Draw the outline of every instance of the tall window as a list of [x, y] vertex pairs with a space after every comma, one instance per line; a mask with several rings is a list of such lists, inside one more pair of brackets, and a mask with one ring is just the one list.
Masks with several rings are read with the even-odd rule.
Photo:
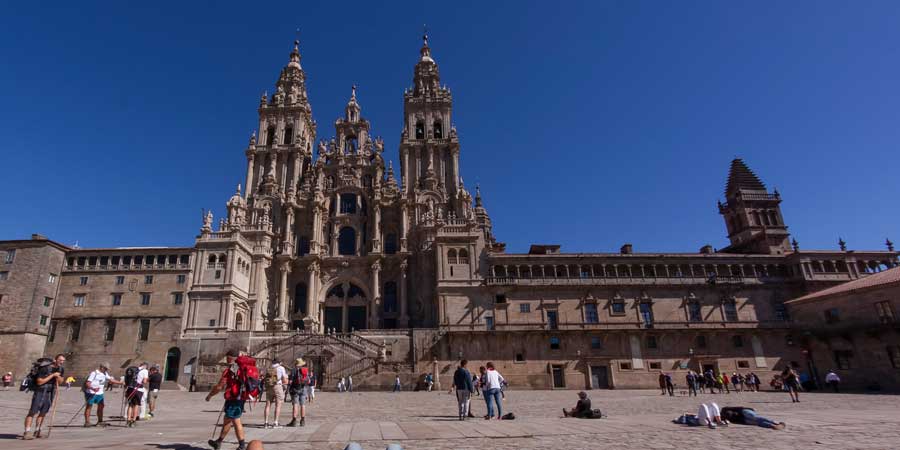
[[423, 121], [418, 121], [415, 126], [415, 139], [425, 139], [425, 125]]
[[460, 264], [469, 264], [469, 258], [468, 251], [465, 249], [460, 249], [458, 254], [457, 263]]
[[338, 241], [338, 253], [341, 255], [356, 255], [356, 232], [354, 228], [350, 227], [345, 227], [340, 229]]
[[7, 251], [5, 258], [5, 262], [6, 264], [10, 264], [14, 262], [16, 251], [15, 249], [11, 249]]
[[70, 341], [75, 342], [79, 341], [80, 335], [81, 325], [81, 321], [74, 321], [71, 323], [70, 334]]
[[653, 315], [652, 307], [652, 303], [648, 302], [641, 302], [639, 308], [641, 316], [642, 321], [645, 326], [652, 326], [654, 320]]
[[433, 130], [434, 138], [437, 139], [442, 139], [443, 137], [443, 129], [442, 124], [439, 120], [434, 122]]
[[835, 350], [834, 353], [834, 359], [838, 369], [846, 370], [851, 368], [851, 360], [853, 356], [853, 352], [846, 350]]
[[153, 276], [151, 275], [147, 275], [146, 274], [144, 283], [149, 285], [153, 283]]
[[121, 305], [122, 299], [122, 294], [120, 293], [115, 293], [113, 294], [112, 295], [112, 304], [113, 306], [117, 306]]
[[125, 280], [125, 276], [116, 276], [115, 284], [118, 285], [123, 285]]
[[456, 249], [452, 248], [448, 250], [447, 255], [448, 264], [456, 264], [458, 258]]
[[619, 299], [614, 299], [611, 303], [611, 314], [616, 315], [624, 315], [626, 312], [625, 304], [623, 300]]
[[176, 305], [181, 305], [183, 302], [183, 293], [179, 292], [175, 292], [177, 293], [173, 293], [173, 304]]
[[285, 128], [285, 132], [283, 140], [284, 145], [289, 145], [293, 143], [293, 127], [289, 126]]
[[276, 128], [274, 127], [269, 127], [267, 131], [267, 143], [270, 147], [276, 143]]
[[142, 306], [146, 306], [150, 305], [151, 295], [150, 293], [141, 293], [141, 298], [140, 303]]
[[302, 315], [306, 315], [308, 290], [307, 285], [303, 282], [295, 284], [294, 306], [293, 310], [294, 314], [299, 313]]
[[39, 322], [41, 326], [46, 326], [49, 319], [49, 317], [45, 315], [41, 315], [40, 318], [40, 322]]
[[52, 302], [52, 298], [50, 297], [44, 297], [43, 306], [48, 307], [50, 307]]
[[383, 291], [384, 299], [384, 305], [383, 303], [384, 312], [387, 313], [397, 312], [398, 307], [397, 294], [397, 285], [394, 281], [390, 281], [386, 283], [385, 282]]
[[48, 281], [48, 283], [53, 284], [55, 283], [57, 279], [57, 275], [55, 274], [49, 274]]
[[554, 330], [558, 329], [558, 311], [549, 310], [546, 314], [547, 314], [547, 325], [549, 329]]
[[83, 286], [87, 285], [88, 281], [88, 277], [86, 276], [81, 276], [79, 282], [81, 286]]
[[85, 295], [83, 294], [76, 294], [74, 298], [74, 306], [77, 307], [83, 307], [85, 303]]
[[184, 274], [180, 274], [178, 275], [176, 280], [177, 284], [184, 284], [186, 281], [186, 277]]
[[585, 311], [585, 322], [590, 324], [594, 324], [599, 323], [599, 318], [597, 306], [595, 303], [588, 303], [584, 305]]
[[355, 214], [357, 210], [357, 195], [350, 193], [345, 193], [340, 195], [340, 214]]
[[385, 234], [384, 251], [385, 254], [396, 254], [398, 247], [396, 234], [392, 233]]
[[105, 341], [113, 341], [115, 336], [116, 328], [116, 319], [107, 319], [106, 322], [105, 337]]
[[894, 315], [892, 307], [889, 301], [883, 301], [875, 303], [876, 311], [880, 322], [884, 324], [894, 323]]
[[55, 341], [55, 337], [58, 325], [58, 321], [51, 321], [50, 324], [48, 332], [48, 340], [49, 342], [53, 342]]
[[491, 331], [495, 330], [494, 316], [485, 316], [485, 320], [486, 328], [487, 330]]
[[141, 319], [140, 323], [139, 332], [139, 341], [146, 341], [149, 339], [150, 321], [149, 319]]
[[726, 301], [724, 304], [725, 320], [729, 322], [734, 322], [738, 321], [738, 314], [736, 304], [734, 301]]
[[310, 254], [310, 239], [306, 236], [300, 236], [299, 239], [298, 252], [298, 256], [304, 256]]
[[692, 322], [702, 322], [702, 311], [701, 306], [699, 302], [695, 300], [688, 303], [689, 321]]

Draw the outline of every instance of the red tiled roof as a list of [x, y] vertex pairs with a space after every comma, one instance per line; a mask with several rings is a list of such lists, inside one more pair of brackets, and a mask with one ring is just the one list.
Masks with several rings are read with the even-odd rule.
[[863, 278], [848, 282], [797, 298], [788, 301], [791, 303], [805, 301], [818, 298], [826, 297], [858, 290], [896, 283], [900, 283], [900, 266], [888, 270], [870, 275]]

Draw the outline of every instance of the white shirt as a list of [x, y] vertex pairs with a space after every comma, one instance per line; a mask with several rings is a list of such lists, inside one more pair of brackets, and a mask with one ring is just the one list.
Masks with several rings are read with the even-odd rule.
[[487, 370], [483, 380], [484, 390], [493, 389], [500, 389], [503, 378], [498, 371], [494, 370]]
[[139, 370], [138, 374], [136, 375], [135, 382], [139, 389], [147, 389], [144, 385], [145, 380], [149, 377], [149, 371], [145, 368]]
[[283, 379], [288, 376], [287, 375], [287, 371], [282, 365], [278, 364], [273, 364], [272, 367], [276, 369], [277, 382], [276, 385], [282, 385], [283, 383]]
[[829, 372], [826, 376], [826, 382], [834, 382], [832, 381], [840, 382], [840, 378], [837, 374], [833, 372]]
[[98, 370], [94, 370], [89, 376], [87, 380], [89, 383], [89, 392], [93, 394], [99, 395], [103, 395], [105, 390], [106, 385], [110, 377], [105, 373]]

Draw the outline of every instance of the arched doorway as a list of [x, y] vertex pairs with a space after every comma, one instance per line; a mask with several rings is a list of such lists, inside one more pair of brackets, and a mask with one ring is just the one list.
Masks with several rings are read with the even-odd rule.
[[172, 347], [167, 352], [165, 369], [164, 380], [167, 381], [177, 381], [180, 364], [180, 359], [181, 353], [180, 349], [176, 347]]

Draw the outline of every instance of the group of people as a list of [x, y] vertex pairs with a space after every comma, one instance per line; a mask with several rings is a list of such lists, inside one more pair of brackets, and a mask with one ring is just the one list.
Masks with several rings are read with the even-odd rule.
[[473, 393], [482, 392], [486, 405], [486, 414], [483, 418], [487, 420], [494, 419], [499, 420], [503, 419], [502, 408], [503, 388], [507, 383], [491, 361], [484, 366], [479, 367], [479, 375], [473, 375], [467, 368], [468, 361], [463, 359], [454, 373], [452, 385], [450, 389], [451, 394], [455, 391], [458, 404], [458, 419], [462, 420], [475, 417], [471, 410], [471, 397]]
[[[307, 366], [306, 361], [301, 358], [296, 358], [290, 371], [282, 365], [280, 360], [276, 358], [272, 362], [263, 379], [263, 384], [265, 389], [264, 428], [280, 428], [279, 421], [282, 405], [288, 398], [292, 406], [292, 419], [287, 425], [288, 427], [305, 426], [306, 406], [313, 401], [315, 395], [316, 377], [315, 373]], [[352, 391], [352, 377], [344, 388], [345, 379], [341, 378], [338, 387], [339, 391], [347, 390]], [[274, 412], [271, 425], [269, 421], [270, 411]]]
[[[725, 393], [749, 391], [754, 392], [758, 392], [760, 387], [760, 379], [755, 373], [751, 372], [744, 374], [733, 372], [730, 376], [726, 373], [714, 373], [711, 369], [702, 374], [689, 370], [685, 377], [685, 382], [689, 396], [708, 391], [710, 393]], [[660, 373], [659, 379], [662, 394], [674, 395], [674, 385], [671, 375]]]
[[692, 426], [706, 426], [712, 429], [732, 423], [757, 426], [777, 430], [783, 430], [786, 426], [785, 422], [777, 422], [759, 415], [754, 409], [742, 406], [721, 408], [714, 402], [700, 404], [697, 414], [684, 414], [673, 420], [676, 423]]
[[347, 377], [342, 377], [338, 380], [336, 388], [337, 392], [353, 392], [353, 382], [352, 375], [348, 375]]

